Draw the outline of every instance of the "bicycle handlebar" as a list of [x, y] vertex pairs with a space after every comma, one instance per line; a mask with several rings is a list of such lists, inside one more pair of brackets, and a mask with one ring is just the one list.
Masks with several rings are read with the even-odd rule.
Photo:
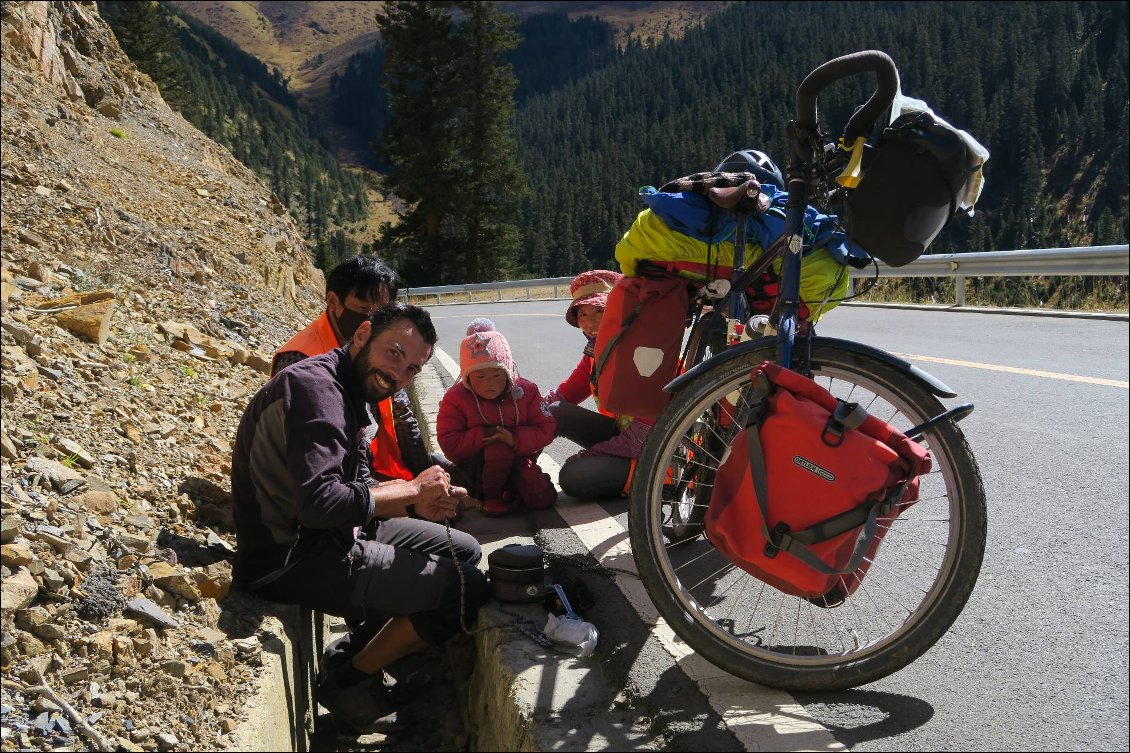
[[871, 70], [877, 77], [876, 90], [864, 105], [851, 116], [844, 130], [844, 141], [849, 144], [869, 130], [878, 116], [891, 105], [898, 90], [899, 80], [897, 69], [893, 61], [886, 53], [876, 50], [866, 50], [842, 56], [826, 62], [811, 72], [800, 85], [796, 93], [797, 128], [814, 132], [817, 128], [817, 115], [816, 100], [817, 94], [834, 81]]

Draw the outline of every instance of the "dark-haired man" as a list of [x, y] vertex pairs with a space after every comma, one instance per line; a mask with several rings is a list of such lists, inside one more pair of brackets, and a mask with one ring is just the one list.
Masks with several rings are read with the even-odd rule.
[[[441, 643], [472, 622], [488, 595], [485, 576], [476, 567], [482, 551], [475, 538], [456, 530], [447, 531], [437, 523], [454, 517], [466, 490], [453, 486], [445, 469], [433, 465], [410, 480], [373, 481], [368, 472], [364, 445], [371, 415], [366, 407], [404, 389], [431, 356], [437, 335], [426, 310], [396, 302], [380, 308], [356, 328], [346, 346], [302, 360], [280, 371], [252, 399], [239, 425], [232, 461], [232, 488], [238, 543], [237, 580], [269, 600], [296, 604], [348, 619], [384, 625], [351, 660], [331, 666], [317, 698], [343, 724], [363, 733], [402, 726], [379, 682], [360, 687], [361, 682], [380, 673], [392, 662], [431, 644]], [[365, 539], [355, 535], [365, 525]]]
[[327, 276], [325, 293], [326, 309], [322, 314], [277, 350], [272, 361], [271, 376], [291, 364], [313, 355], [319, 355], [346, 343], [360, 324], [368, 318], [371, 312], [395, 299], [399, 289], [399, 282], [395, 272], [376, 256], [358, 255], [339, 263]]
[[[376, 256], [358, 255], [339, 263], [326, 277], [326, 311], [277, 350], [272, 361], [272, 376], [291, 364], [345, 345], [359, 326], [373, 311], [395, 299], [398, 293], [399, 282], [395, 272]], [[430, 455], [426, 448], [407, 392], [402, 390], [371, 406], [377, 422], [377, 429], [370, 443], [371, 472], [377, 479], [410, 479], [431, 465], [441, 464], [450, 471], [449, 464], [440, 456]]]

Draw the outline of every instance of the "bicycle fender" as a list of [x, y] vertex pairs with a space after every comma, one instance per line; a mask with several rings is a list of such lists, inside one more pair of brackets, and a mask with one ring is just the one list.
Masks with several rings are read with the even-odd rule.
[[[812, 339], [813, 346], [825, 346], [878, 359], [904, 372], [911, 378], [923, 385], [938, 397], [953, 398], [958, 394], [941, 380], [910, 362], [874, 347], [856, 342], [834, 338], [816, 337]], [[666, 393], [675, 394], [689, 381], [704, 371], [728, 360], [745, 356], [751, 352], [760, 349], [767, 349], [771, 360], [776, 348], [776, 336], [770, 336], [747, 341], [733, 346], [676, 377], [663, 388]]]

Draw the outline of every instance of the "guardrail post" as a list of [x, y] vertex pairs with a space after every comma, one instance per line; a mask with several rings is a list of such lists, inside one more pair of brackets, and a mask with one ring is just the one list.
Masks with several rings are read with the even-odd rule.
[[956, 305], [959, 307], [965, 306], [966, 280], [965, 276], [956, 276], [955, 280]]

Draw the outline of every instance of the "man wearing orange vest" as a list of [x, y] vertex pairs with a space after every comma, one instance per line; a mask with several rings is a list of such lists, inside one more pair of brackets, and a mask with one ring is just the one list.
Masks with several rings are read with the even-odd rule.
[[[367, 319], [371, 312], [395, 299], [400, 285], [395, 273], [377, 257], [360, 254], [337, 265], [327, 277], [326, 311], [277, 350], [273, 358], [271, 375], [304, 358], [322, 354], [347, 343], [360, 324]], [[429, 466], [444, 463], [428, 454], [406, 391], [402, 390], [372, 406], [376, 424], [376, 433], [371, 442], [371, 473], [376, 480], [412, 479]]]

